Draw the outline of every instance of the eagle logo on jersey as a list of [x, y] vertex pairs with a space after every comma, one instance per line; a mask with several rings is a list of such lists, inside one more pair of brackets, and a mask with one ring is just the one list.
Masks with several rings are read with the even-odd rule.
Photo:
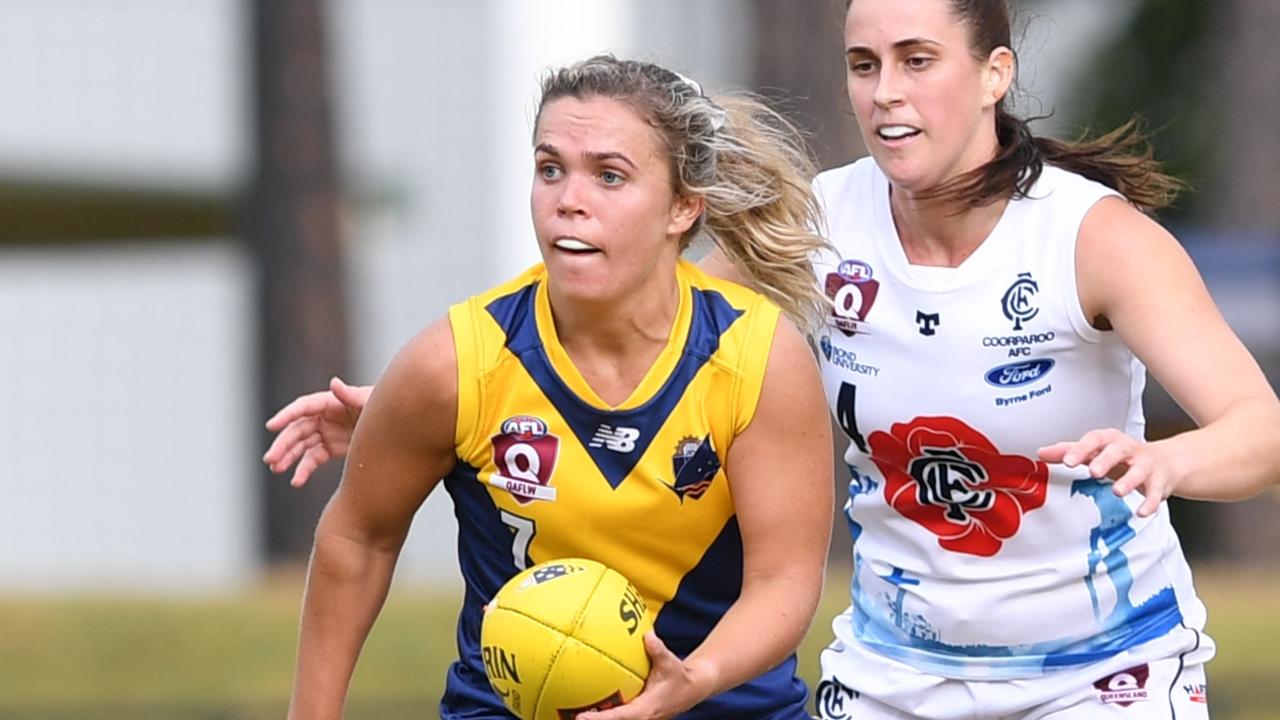
[[499, 433], [491, 437], [495, 470], [488, 479], [489, 484], [505, 489], [522, 505], [537, 500], [556, 500], [556, 490], [549, 485], [558, 458], [559, 438], [548, 432], [547, 424], [538, 417], [523, 415], [509, 418], [502, 423]]
[[865, 321], [873, 306], [879, 289], [879, 282], [872, 277], [873, 273], [869, 264], [859, 260], [843, 260], [835, 272], [826, 275], [824, 287], [825, 293], [831, 303], [831, 314], [827, 321], [847, 336], [852, 336], [860, 332], [866, 333]]
[[1048, 465], [1022, 456], [1002, 454], [986, 437], [957, 418], [944, 417], [918, 417], [910, 422], [893, 424], [889, 432], [875, 431], [868, 437], [872, 459], [885, 478], [885, 498], [896, 511], [938, 536], [940, 546], [950, 551], [986, 557], [994, 556], [1019, 531], [1023, 515], [1043, 505], [1047, 495]]
[[677, 445], [673, 460], [673, 469], [675, 480], [672, 489], [682, 502], [686, 496], [696, 499], [700, 498], [710, 486], [722, 465], [712, 446], [709, 435], [700, 441], [693, 437], [685, 437]]

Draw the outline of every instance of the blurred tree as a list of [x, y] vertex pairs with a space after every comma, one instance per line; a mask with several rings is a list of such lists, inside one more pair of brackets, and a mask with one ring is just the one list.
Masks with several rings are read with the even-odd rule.
[[1280, 3], [1275, 0], [1214, 0], [1212, 17], [1207, 28], [1208, 53], [1187, 59], [1203, 68], [1204, 101], [1197, 109], [1204, 136], [1214, 139], [1204, 192], [1203, 220], [1212, 224], [1239, 228], [1280, 241], [1280, 148], [1274, 135], [1280, 126], [1280, 54], [1275, 47], [1280, 34]]
[[752, 0], [755, 55], [752, 70], [754, 89], [773, 101], [781, 103], [780, 110], [810, 135], [811, 145], [822, 169], [847, 163], [865, 153], [846, 97], [842, 34], [845, 0], [811, 0], [804, 2], [789, 0]]
[[0, 216], [6, 219], [0, 226], [0, 244], [100, 243], [105, 241], [142, 240], [172, 243], [176, 240], [205, 240], [233, 236], [235, 222], [232, 197], [170, 188], [134, 188], [92, 183], [45, 182], [0, 178]]
[[[1208, 40], [1206, 28], [1217, 4], [1194, 0], [1142, 0], [1125, 27], [1115, 30], [1113, 42], [1081, 73], [1079, 85], [1060, 109], [1067, 115], [1068, 124], [1080, 125], [1082, 132], [1093, 134], [1109, 131], [1137, 114], [1146, 120], [1157, 153], [1169, 171], [1198, 187], [1205, 181], [1215, 132], [1198, 101], [1210, 63], [1205, 63]], [[1192, 192], [1179, 198], [1177, 205], [1161, 214], [1165, 221], [1181, 222], [1200, 213], [1204, 198]]]
[[[1280, 242], [1280, 146], [1276, 145], [1275, 132], [1280, 126], [1280, 65], [1275, 45], [1280, 33], [1280, 3], [1275, 0], [1215, 0], [1207, 27], [1207, 52], [1193, 60], [1203, 67], [1202, 102], [1198, 104], [1200, 124], [1214, 141], [1200, 195], [1203, 201], [1196, 219], [1206, 225]], [[1280, 512], [1280, 490], [1274, 489], [1253, 501], [1214, 508], [1211, 515], [1214, 533], [1213, 551], [1222, 558], [1280, 566], [1280, 559], [1273, 550], [1280, 545], [1280, 524], [1274, 520]], [[1274, 384], [1280, 375], [1280, 357], [1261, 358]]]
[[[260, 308], [260, 377], [263, 418], [298, 394], [327, 386], [328, 377], [347, 368], [348, 342], [343, 261], [340, 244], [340, 198], [327, 69], [323, 4], [321, 0], [249, 0], [253, 57], [254, 169], [243, 211], [243, 234], [250, 241], [257, 264]], [[269, 560], [306, 558], [316, 521], [336, 482], [340, 467], [328, 467], [312, 479], [304, 492], [295, 491], [280, 477], [265, 478], [262, 486], [265, 551]]]
[[[1280, 123], [1280, 66], [1275, 63], [1274, 39], [1280, 35], [1280, 4], [1273, 0], [1143, 0], [1127, 27], [1120, 29], [1111, 48], [1098, 56], [1076, 93], [1095, 130], [1107, 130], [1140, 111], [1149, 121], [1157, 154], [1172, 172], [1190, 181], [1194, 189], [1161, 218], [1180, 226], [1199, 226], [1229, 242], [1232, 235], [1280, 239], [1280, 208], [1275, 189], [1280, 186], [1280, 155], [1272, 135]], [[1280, 564], [1272, 549], [1280, 544], [1280, 524], [1273, 521], [1280, 504], [1275, 490], [1249, 502], [1225, 505], [1176, 501], [1172, 504], [1174, 520], [1190, 553], [1235, 561]], [[1161, 391], [1148, 391], [1150, 432], [1159, 437], [1194, 425]], [[1259, 358], [1275, 375], [1278, 358]]]

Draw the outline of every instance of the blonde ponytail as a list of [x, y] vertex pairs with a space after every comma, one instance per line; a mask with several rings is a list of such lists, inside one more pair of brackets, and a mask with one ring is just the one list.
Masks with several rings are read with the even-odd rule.
[[705, 231], [751, 284], [789, 315], [804, 330], [812, 330], [829, 306], [816, 281], [811, 259], [828, 244], [813, 229], [820, 226], [820, 209], [810, 187], [816, 169], [799, 131], [784, 118], [754, 98], [743, 96], [722, 96], [715, 102], [726, 111], [726, 123], [711, 142], [717, 160], [713, 183], [701, 186], [690, 185], [689, 191], [706, 197]]

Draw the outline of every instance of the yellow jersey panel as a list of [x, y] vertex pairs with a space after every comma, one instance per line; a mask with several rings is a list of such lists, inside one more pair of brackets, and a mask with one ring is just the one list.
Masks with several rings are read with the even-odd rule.
[[[625, 575], [645, 597], [659, 636], [681, 657], [697, 646], [737, 597], [741, 589], [742, 551], [730, 489], [722, 465], [736, 437], [749, 425], [756, 409], [779, 312], [760, 295], [735, 284], [710, 277], [683, 260], [676, 269], [681, 299], [666, 347], [631, 395], [616, 408], [603, 403], [578, 372], [556, 336], [549, 303], [545, 269], [540, 265], [449, 310], [458, 358], [457, 466], [445, 482], [460, 522], [459, 555], [468, 593], [458, 633], [464, 667], [470, 653], [483, 683], [478, 644], [479, 608], [510, 577], [528, 565], [563, 557], [585, 557], [601, 562]], [[804, 688], [786, 662], [754, 689], [727, 693], [700, 705], [689, 717], [803, 717]]]

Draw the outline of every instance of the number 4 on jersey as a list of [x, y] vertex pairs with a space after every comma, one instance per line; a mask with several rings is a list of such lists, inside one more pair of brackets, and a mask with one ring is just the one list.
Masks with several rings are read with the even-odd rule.
[[837, 401], [837, 419], [843, 431], [855, 444], [862, 453], [869, 454], [869, 448], [863, 435], [858, 431], [855, 410], [857, 391], [856, 386], [847, 382], [842, 382]]

